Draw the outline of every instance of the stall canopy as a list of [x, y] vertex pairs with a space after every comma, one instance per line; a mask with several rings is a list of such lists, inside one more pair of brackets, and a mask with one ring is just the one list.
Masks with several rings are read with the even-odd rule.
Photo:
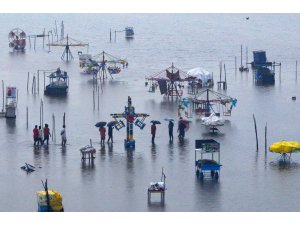
[[205, 85], [206, 87], [207, 81], [211, 79], [212, 81], [212, 74], [206, 70], [200, 67], [199, 67], [192, 69], [187, 72], [188, 75], [197, 79], [197, 80], [201, 80], [204, 87]]

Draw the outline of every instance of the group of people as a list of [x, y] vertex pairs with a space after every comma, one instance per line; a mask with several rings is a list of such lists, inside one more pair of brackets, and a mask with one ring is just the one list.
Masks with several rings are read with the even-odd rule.
[[[35, 125], [35, 129], [34, 127], [33, 132], [34, 146], [44, 145], [45, 141], [47, 146], [49, 143], [49, 137], [51, 137], [50, 129], [47, 123], [44, 127], [42, 131], [41, 126], [39, 126]], [[181, 116], [178, 125], [178, 129], [177, 129], [179, 140], [183, 140], [184, 139], [186, 126], [185, 123], [181, 121]], [[100, 142], [101, 146], [105, 144], [106, 132], [106, 128], [102, 125], [99, 129], [100, 137], [101, 141]], [[169, 135], [169, 141], [172, 142], [173, 140], [173, 133], [174, 123], [173, 121], [169, 121], [168, 127]], [[60, 134], [62, 142], [62, 146], [65, 146], [67, 141], [65, 125], [64, 124]], [[113, 126], [108, 126], [108, 138], [107, 143], [113, 143]], [[154, 122], [151, 126], [152, 143], [154, 143], [156, 132], [156, 125]]]
[[[41, 126], [39, 126], [35, 125], [33, 132], [34, 146], [44, 145], [44, 144], [46, 140], [46, 145], [50, 144], [49, 143], [49, 137], [51, 137], [50, 129], [49, 128], [48, 124], [45, 124], [45, 125], [42, 131]], [[65, 126], [64, 124], [60, 134], [61, 136], [62, 142], [62, 146], [65, 146], [67, 141], [66, 135], [66, 131]]]
[[[177, 132], [179, 133], [178, 137], [181, 142], [184, 138], [185, 134], [186, 124], [180, 120], [183, 120], [181, 116], [178, 125], [178, 127]], [[169, 141], [172, 142], [173, 142], [173, 133], [174, 123], [173, 121], [169, 121], [168, 127], [169, 135]], [[156, 125], [154, 122], [151, 126], [152, 143], [154, 143], [156, 132]]]
[[[104, 145], [106, 136], [106, 128], [103, 126], [99, 128], [100, 136], [101, 141], [100, 142], [101, 145]], [[108, 126], [108, 139], [107, 143], [109, 143], [111, 141], [112, 144], [113, 142], [113, 128], [115, 127], [111, 126]]]
[[49, 144], [49, 136], [51, 136], [50, 130], [47, 123], [45, 125], [42, 132], [41, 126], [38, 127], [36, 124], [34, 130], [33, 128], [33, 132], [34, 146], [44, 145], [45, 140], [47, 145]]

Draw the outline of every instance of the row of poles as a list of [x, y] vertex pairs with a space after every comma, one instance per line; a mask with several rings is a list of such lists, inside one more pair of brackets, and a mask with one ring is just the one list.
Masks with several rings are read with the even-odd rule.
[[[55, 115], [53, 112], [52, 117], [52, 133], [51, 138], [52, 136], [52, 141], [56, 142], [56, 125]], [[44, 121], [44, 107], [43, 100], [41, 100], [40, 105], [40, 111], [39, 116], [40, 114], [40, 126], [43, 127]], [[28, 105], [26, 108], [26, 126], [28, 130], [29, 124], [29, 116]], [[66, 121], [66, 113], [64, 113], [63, 116], [63, 124], [65, 127]]]
[[[55, 19], [55, 28], [52, 30], [48, 31], [48, 33], [47, 35], [44, 27], [43, 32], [42, 34], [32, 35], [28, 35], [29, 45], [31, 49], [31, 38], [34, 38], [34, 51], [36, 48], [36, 39], [39, 38], [43, 38], [43, 49], [45, 46], [45, 37], [48, 37], [48, 42], [49, 50], [50, 52], [50, 34], [51, 36], [51, 43], [53, 43], [54, 39], [55, 36], [56, 38], [57, 43], [59, 41], [59, 37], [57, 29], [57, 24]], [[62, 20], [61, 25], [61, 30], [60, 39], [61, 41], [64, 37], [64, 24]]]
[[[260, 151], [259, 150], [258, 138], [257, 127], [255, 115], [253, 113], [253, 118], [255, 131], [256, 143], [256, 152]], [[265, 154], [267, 154], [267, 122], [265, 125], [264, 133], [265, 149]]]

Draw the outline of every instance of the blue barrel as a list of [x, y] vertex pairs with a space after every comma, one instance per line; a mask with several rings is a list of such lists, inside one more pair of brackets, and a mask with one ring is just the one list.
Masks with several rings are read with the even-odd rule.
[[253, 51], [253, 56], [255, 65], [256, 64], [262, 64], [266, 63], [267, 60], [266, 56], [266, 52], [264, 51]]

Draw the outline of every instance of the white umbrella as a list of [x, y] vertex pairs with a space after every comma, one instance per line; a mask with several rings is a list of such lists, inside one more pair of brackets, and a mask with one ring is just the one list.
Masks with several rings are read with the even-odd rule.
[[203, 85], [205, 86], [206, 85], [208, 80], [211, 79], [212, 79], [212, 74], [208, 71], [203, 68], [199, 67], [192, 69], [187, 72], [188, 75], [192, 77], [196, 77], [194, 78], [199, 79], [201, 80]]

